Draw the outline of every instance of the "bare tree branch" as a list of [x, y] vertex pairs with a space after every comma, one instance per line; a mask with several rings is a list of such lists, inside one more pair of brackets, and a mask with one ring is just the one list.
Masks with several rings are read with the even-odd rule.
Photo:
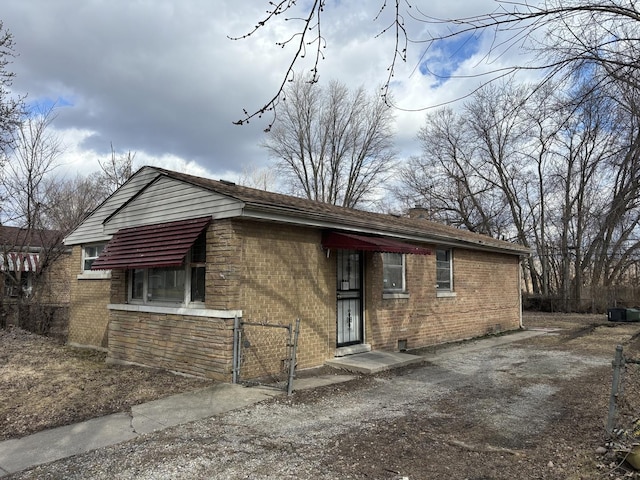
[[13, 145], [14, 137], [14, 133], [21, 123], [25, 113], [23, 101], [23, 98], [12, 96], [10, 89], [15, 74], [6, 69], [16, 55], [14, 51], [15, 46], [12, 35], [8, 30], [4, 29], [2, 21], [0, 21], [0, 167], [2, 166]]
[[[296, 20], [302, 22], [302, 26], [298, 32], [288, 39], [275, 44], [283, 49], [294, 42], [297, 46], [288, 68], [285, 72], [279, 87], [274, 95], [267, 103], [257, 110], [251, 113], [244, 108], [244, 117], [232, 123], [239, 125], [243, 125], [249, 122], [254, 117], [260, 118], [266, 112], [274, 112], [274, 118], [265, 131], [269, 131], [275, 120], [275, 109], [280, 102], [286, 83], [295, 79], [294, 71], [299, 59], [306, 57], [308, 47], [315, 44], [315, 61], [311, 77], [307, 80], [314, 84], [318, 79], [318, 67], [320, 59], [323, 58], [322, 49], [324, 45], [324, 40], [321, 33], [321, 16], [325, 6], [325, 0], [314, 0], [308, 9], [308, 14], [303, 18], [296, 17], [286, 18], [285, 21]], [[296, 4], [296, 0], [282, 0], [277, 4], [269, 2], [273, 8], [267, 11], [267, 17], [257, 23], [253, 30], [244, 35], [237, 37], [227, 37], [234, 41], [250, 37], [276, 17], [292, 9]], [[312, 39], [308, 40], [309, 34], [314, 35]], [[311, 24], [315, 17], [317, 23]]]
[[333, 81], [326, 89], [314, 87], [303, 77], [293, 82], [286, 90], [287, 100], [283, 102], [280, 116], [263, 145], [272, 157], [276, 158], [282, 171], [290, 180], [291, 193], [324, 202], [351, 207], [363, 204], [375, 195], [376, 188], [384, 182], [395, 163], [395, 154], [392, 147], [391, 113], [380, 96], [368, 96], [362, 87], [352, 93], [342, 84]]
[[98, 161], [100, 168], [100, 177], [99, 181], [102, 183], [102, 187], [106, 192], [105, 197], [111, 194], [125, 183], [134, 173], [133, 164], [136, 153], [129, 151], [118, 156], [115, 151], [111, 143], [111, 155], [107, 161]]
[[[405, 0], [395, 0], [393, 21], [382, 29], [377, 37], [391, 32], [395, 33], [395, 44], [381, 93], [388, 103], [392, 100], [388, 96], [398, 61], [406, 62], [409, 44], [420, 49], [419, 63], [425, 70], [438, 77], [449, 79], [480, 78], [483, 83], [460, 97], [465, 98], [479, 91], [483, 85], [509, 76], [517, 72], [531, 70], [544, 72], [546, 80], [566, 80], [581, 75], [585, 68], [597, 67], [603, 70], [610, 79], [638, 83], [637, 71], [640, 66], [640, 13], [634, 0], [546, 0], [533, 4], [527, 1], [495, 0], [496, 8], [491, 12], [460, 18], [438, 18], [428, 14], [425, 7], [415, 6]], [[306, 13], [297, 18], [302, 21], [302, 28], [289, 39], [277, 45], [284, 46], [295, 40], [298, 48], [294, 53], [280, 85], [270, 100], [252, 114], [245, 110], [245, 118], [234, 123], [242, 125], [250, 119], [276, 109], [281, 99], [287, 81], [293, 78], [295, 67], [306, 51], [307, 46], [316, 44], [316, 60], [313, 70], [313, 81], [317, 81], [319, 52], [327, 43], [320, 33], [320, 16], [325, 7], [325, 2], [317, 0], [302, 7]], [[424, 62], [429, 51], [442, 44], [456, 40], [480, 39], [484, 36], [492, 40], [479, 61], [490, 67], [467, 74], [453, 73], [440, 76], [437, 70]], [[268, 23], [279, 21], [280, 15], [298, 4], [291, 0], [275, 4], [250, 33], [236, 39], [245, 38], [254, 34]], [[513, 50], [524, 50], [533, 54], [533, 58], [526, 62], [497, 67], [497, 61]], [[433, 32], [414, 38], [407, 23], [408, 18], [420, 27], [429, 26]], [[386, 0], [382, 0], [373, 21], [380, 20], [382, 12], [389, 8]], [[448, 102], [409, 109], [415, 111], [442, 106]], [[312, 41], [305, 40], [310, 32], [317, 33]], [[316, 29], [312, 22], [316, 16], [318, 20]]]

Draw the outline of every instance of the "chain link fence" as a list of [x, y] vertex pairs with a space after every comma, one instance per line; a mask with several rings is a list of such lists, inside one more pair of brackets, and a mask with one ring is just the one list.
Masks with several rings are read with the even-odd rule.
[[611, 393], [606, 428], [609, 439], [608, 447], [613, 451], [619, 454], [621, 461], [625, 461], [632, 465], [636, 470], [640, 469], [640, 359], [631, 358], [624, 355], [623, 346], [617, 345], [612, 365], [613, 369]]

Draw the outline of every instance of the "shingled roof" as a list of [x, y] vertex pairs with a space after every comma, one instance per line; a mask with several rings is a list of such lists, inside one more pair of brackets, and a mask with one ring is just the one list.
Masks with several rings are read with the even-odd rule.
[[53, 247], [61, 243], [62, 235], [61, 231], [51, 230], [26, 229], [17, 227], [1, 225], [0, 228], [0, 247], [5, 248], [22, 250], [29, 249], [37, 249]]
[[402, 238], [454, 245], [461, 244], [478, 249], [506, 251], [517, 255], [529, 255], [530, 249], [517, 244], [500, 240], [424, 219], [378, 213], [337, 206], [330, 204], [311, 200], [247, 187], [223, 181], [219, 181], [163, 169], [156, 167], [150, 167], [164, 175], [238, 200], [245, 204], [245, 210], [268, 213], [326, 222], [343, 226], [346, 231], [352, 228], [363, 228], [375, 230], [382, 234], [393, 235]]

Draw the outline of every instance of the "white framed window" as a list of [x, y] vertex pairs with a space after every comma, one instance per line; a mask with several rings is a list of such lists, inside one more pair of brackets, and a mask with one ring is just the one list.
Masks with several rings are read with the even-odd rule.
[[97, 243], [95, 244], [83, 245], [81, 249], [82, 272], [76, 276], [78, 280], [94, 280], [107, 279], [111, 278], [111, 270], [90, 270], [93, 263], [100, 255], [103, 251], [107, 243]]
[[205, 294], [206, 237], [204, 231], [193, 245], [188, 254], [184, 265], [177, 267], [158, 267], [139, 269], [132, 269], [128, 271], [129, 280], [128, 295], [130, 303], [155, 304], [167, 304], [204, 307]]
[[83, 271], [91, 271], [91, 267], [94, 261], [97, 259], [104, 249], [106, 243], [99, 243], [101, 244], [84, 245], [82, 251], [82, 259]]
[[405, 255], [400, 253], [392, 253], [387, 252], [382, 253], [383, 267], [383, 292], [388, 293], [401, 293], [406, 292]]
[[438, 291], [447, 292], [453, 292], [453, 284], [452, 251], [451, 249], [436, 249], [436, 287]]

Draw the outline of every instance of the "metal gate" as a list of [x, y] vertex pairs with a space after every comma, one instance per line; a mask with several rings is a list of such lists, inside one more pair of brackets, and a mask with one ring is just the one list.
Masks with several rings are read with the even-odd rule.
[[233, 383], [256, 384], [266, 384], [273, 385], [286, 390], [289, 396], [293, 391], [293, 380], [295, 376], [297, 346], [300, 326], [300, 319], [295, 320], [295, 326], [291, 323], [285, 324], [245, 321], [236, 317], [234, 324], [233, 347]]

